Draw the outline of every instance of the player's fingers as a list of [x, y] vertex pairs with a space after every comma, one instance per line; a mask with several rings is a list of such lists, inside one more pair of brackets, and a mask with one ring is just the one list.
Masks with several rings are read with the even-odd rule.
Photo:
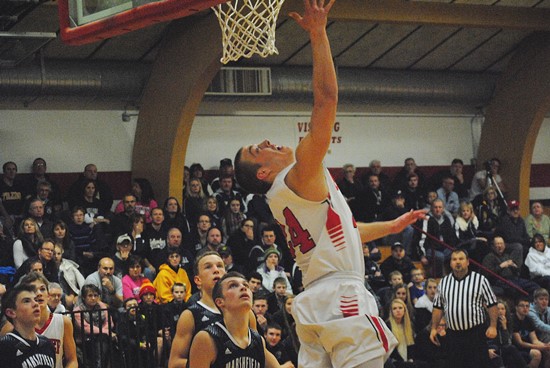
[[302, 16], [296, 12], [292, 12], [288, 14], [289, 16], [289, 17], [293, 18], [296, 22], [300, 23], [302, 19]]
[[330, 0], [329, 3], [323, 8], [327, 11], [325, 12], [329, 12], [335, 2], [335, 0]]

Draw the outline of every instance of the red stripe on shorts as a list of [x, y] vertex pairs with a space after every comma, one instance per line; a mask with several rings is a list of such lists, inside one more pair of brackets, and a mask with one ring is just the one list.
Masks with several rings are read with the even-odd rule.
[[385, 333], [383, 328], [380, 323], [380, 322], [377, 317], [373, 316], [372, 315], [370, 319], [371, 319], [379, 333], [380, 337], [381, 338], [383, 347], [387, 353], [389, 348], [388, 343], [388, 339]]

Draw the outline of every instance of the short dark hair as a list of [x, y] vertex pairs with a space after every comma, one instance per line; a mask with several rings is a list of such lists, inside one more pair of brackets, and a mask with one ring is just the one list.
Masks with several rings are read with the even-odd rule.
[[262, 283], [263, 281], [263, 277], [259, 272], [255, 271], [249, 274], [248, 280], [252, 279], [252, 278], [260, 280]]
[[452, 160], [451, 165], [458, 163], [462, 165], [464, 165], [463, 160], [459, 159], [460, 158], [456, 158]]
[[230, 271], [221, 277], [221, 278], [215, 285], [212, 292], [212, 298], [214, 301], [219, 298], [223, 299], [222, 284], [225, 280], [232, 277], [241, 278], [244, 280], [246, 280], [245, 276], [238, 272], [234, 271]]
[[273, 282], [273, 287], [278, 284], [282, 284], [286, 286], [286, 280], [285, 278], [280, 276], [281, 277], [277, 277]]
[[12, 161], [8, 161], [3, 164], [3, 172], [6, 172], [7, 168], [7, 165], [13, 164], [15, 166], [16, 172], [18, 168], [17, 169], [17, 164], [14, 162]]
[[82, 286], [80, 294], [80, 297], [84, 298], [89, 294], [87, 293], [93, 292], [98, 293], [96, 294], [101, 295], [100, 289], [95, 285], [93, 284], [86, 284]]
[[241, 148], [237, 153], [234, 160], [235, 164], [235, 177], [237, 181], [241, 188], [250, 193], [259, 194], [264, 194], [268, 192], [271, 187], [271, 183], [266, 182], [261, 180], [257, 178], [257, 172], [262, 165], [255, 163], [246, 162], [242, 160], [242, 152], [244, 148]]
[[275, 322], [269, 322], [265, 330], [266, 334], [269, 329], [276, 329], [282, 332], [282, 326]]
[[2, 311], [3, 315], [5, 315], [9, 322], [13, 323], [13, 319], [5, 314], [7, 309], [16, 309], [16, 304], [17, 298], [21, 293], [26, 291], [29, 292], [35, 292], [36, 288], [32, 285], [26, 284], [19, 284], [14, 287], [10, 289], [3, 295], [1, 305], [2, 303]]
[[526, 302], [530, 303], [531, 301], [529, 297], [525, 295], [519, 295], [515, 301], [515, 306], [517, 306], [522, 302]]
[[466, 258], [469, 259], [469, 255], [466, 249], [455, 249], [451, 252], [451, 256], [456, 253], [461, 253], [465, 254]]

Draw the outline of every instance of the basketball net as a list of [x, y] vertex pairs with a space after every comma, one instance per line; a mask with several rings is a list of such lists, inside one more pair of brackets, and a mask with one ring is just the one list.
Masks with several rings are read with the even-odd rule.
[[263, 57], [274, 54], [279, 54], [275, 44], [275, 34], [277, 19], [280, 9], [285, 0], [234, 0], [220, 4], [212, 8], [218, 18], [222, 33], [223, 55], [220, 60], [224, 65], [231, 61], [236, 61], [242, 57], [250, 58], [253, 54], [257, 54]]

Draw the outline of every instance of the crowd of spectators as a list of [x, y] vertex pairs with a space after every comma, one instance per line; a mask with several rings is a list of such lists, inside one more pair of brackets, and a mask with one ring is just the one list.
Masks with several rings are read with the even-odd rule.
[[[98, 177], [97, 167], [90, 163], [66, 193], [60, 193], [59, 186], [46, 174], [46, 161], [38, 157], [33, 163], [33, 172], [26, 181], [19, 179], [15, 162], [5, 162], [0, 187], [0, 293], [16, 284], [21, 277], [32, 271], [40, 272], [61, 289], [59, 297], [52, 293], [51, 311], [77, 311], [87, 318], [74, 319], [83, 330], [89, 327], [91, 315], [81, 312], [96, 309], [109, 311], [109, 318], [97, 315], [98, 321], [106, 324], [113, 315], [112, 331], [95, 324], [96, 332], [104, 337], [82, 348], [92, 356], [116, 335], [124, 359], [137, 359], [151, 366], [165, 363], [179, 315], [190, 304], [200, 299], [193, 269], [194, 259], [203, 252], [214, 251], [221, 255], [226, 269], [246, 274], [254, 294], [253, 310], [256, 315], [258, 328], [275, 356], [288, 367], [295, 366], [299, 347], [293, 327], [290, 309], [294, 296], [303, 290], [300, 271], [295, 265], [281, 229], [274, 221], [264, 195], [247, 195], [236, 184], [231, 159], [221, 159], [218, 176], [209, 182], [200, 163], [185, 169], [182, 204], [173, 196], [159, 202], [149, 181], [144, 178], [134, 178], [126, 194], [116, 204], [109, 185]], [[346, 164], [338, 184], [357, 220], [367, 222], [391, 220], [412, 209], [427, 209], [428, 217], [400, 233], [363, 246], [365, 262], [365, 284], [377, 298], [380, 312], [400, 342], [388, 363], [390, 367], [412, 367], [435, 366], [444, 354], [435, 351], [426, 337], [438, 280], [449, 272], [448, 263], [452, 248], [466, 249], [471, 258], [493, 272], [488, 277], [497, 295], [514, 300], [525, 290], [532, 296], [538, 288], [550, 288], [550, 251], [547, 247], [550, 221], [540, 202], [532, 202], [530, 215], [524, 220], [520, 217], [518, 200], [505, 200], [505, 181], [498, 173], [501, 161], [493, 159], [489, 168], [475, 174], [470, 185], [464, 176], [462, 160], [454, 159], [449, 168], [429, 177], [409, 157], [393, 179], [385, 173], [379, 160], [372, 161], [366, 174], [359, 178], [353, 165]], [[140, 315], [147, 315], [156, 325], [152, 337], [145, 336]], [[391, 256], [381, 260], [381, 244], [391, 245]], [[550, 335], [550, 320], [544, 318], [545, 336]], [[524, 357], [534, 363], [538, 359], [535, 353]], [[152, 309], [160, 316], [150, 317]]]

